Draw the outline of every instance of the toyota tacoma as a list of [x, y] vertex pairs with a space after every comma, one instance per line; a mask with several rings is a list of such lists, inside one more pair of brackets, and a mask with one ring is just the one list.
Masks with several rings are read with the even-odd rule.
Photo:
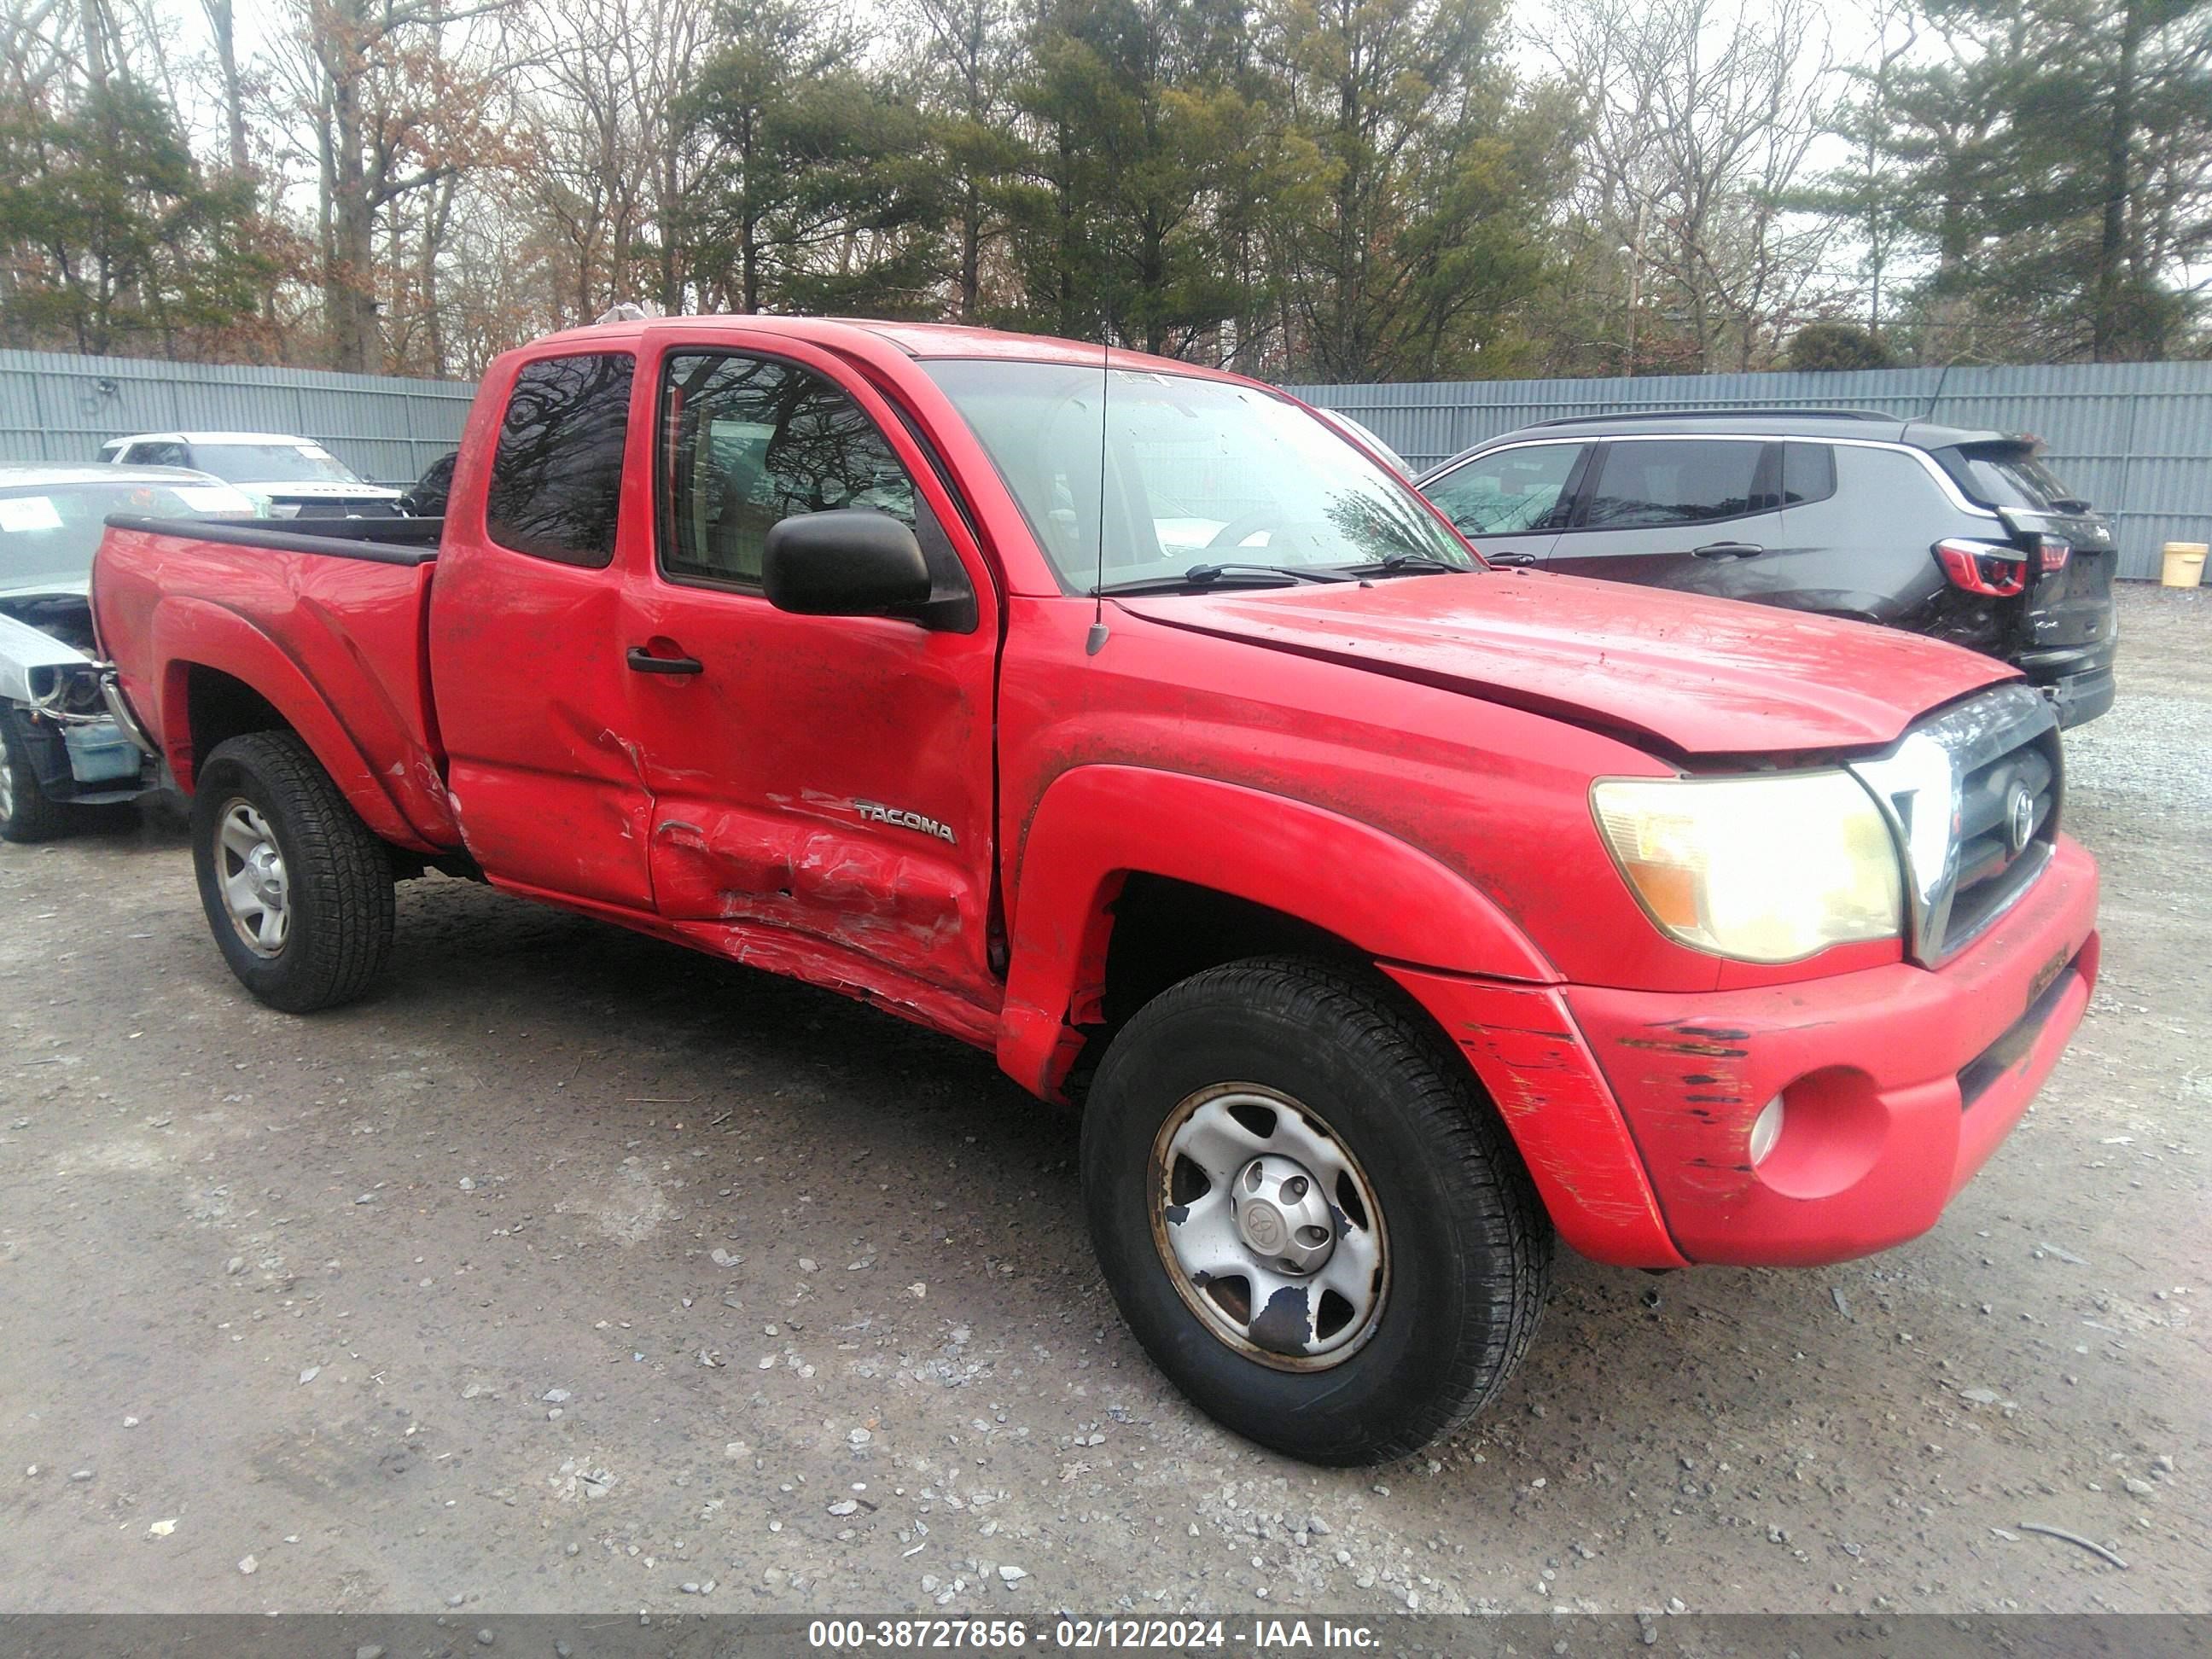
[[1080, 1105], [1083, 1201], [1104, 1275], [1144, 1348], [1198, 1405], [1250, 1439], [1322, 1463], [1393, 1458], [1456, 1427], [1497, 1395], [1536, 1328], [1557, 1239], [1601, 1262], [1646, 1268], [1829, 1263], [1922, 1234], [2021, 1118], [2081, 1017], [2098, 969], [2094, 866], [2067, 835], [2055, 714], [2013, 667], [1947, 643], [1763, 607], [1486, 564], [1444, 519], [1364, 447], [1263, 385], [1182, 363], [977, 330], [817, 320], [681, 318], [618, 322], [544, 338], [494, 362], [465, 427], [444, 520], [225, 526], [112, 518], [93, 583], [97, 624], [134, 731], [191, 795], [197, 879], [216, 947], [252, 994], [302, 1014], [365, 992], [392, 943], [395, 880], [436, 869], [850, 995], [982, 1048], [1036, 1097]]

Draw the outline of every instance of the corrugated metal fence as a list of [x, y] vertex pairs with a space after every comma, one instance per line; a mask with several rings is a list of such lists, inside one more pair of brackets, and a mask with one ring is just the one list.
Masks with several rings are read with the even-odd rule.
[[9, 350], [0, 351], [0, 462], [91, 461], [106, 439], [148, 431], [222, 429], [277, 432], [319, 441], [366, 478], [386, 483], [412, 482], [432, 459], [457, 445], [474, 388], [471, 383], [418, 380], [306, 370], [198, 364]]
[[[1419, 467], [1508, 429], [1547, 419], [1634, 408], [1859, 407], [1966, 426], [2033, 432], [2043, 437], [2059, 477], [2118, 520], [2123, 575], [2154, 577], [2164, 541], [2212, 541], [2212, 362], [2162, 363], [1295, 387], [1299, 395], [1357, 416]], [[106, 438], [171, 428], [274, 430], [316, 439], [368, 478], [406, 482], [459, 441], [473, 385], [318, 372], [0, 350], [0, 462], [91, 460]]]
[[1294, 387], [1297, 395], [1358, 418], [1419, 468], [1486, 439], [1536, 421], [1633, 409], [1860, 407], [1961, 426], [2033, 433], [2045, 439], [2049, 461], [2063, 482], [2116, 520], [2124, 576], [2154, 579], [2166, 541], [2212, 542], [2212, 362], [2058, 366]]

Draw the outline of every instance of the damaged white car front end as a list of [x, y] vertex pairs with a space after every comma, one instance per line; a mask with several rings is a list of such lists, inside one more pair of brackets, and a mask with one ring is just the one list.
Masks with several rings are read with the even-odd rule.
[[219, 478], [183, 469], [64, 465], [0, 467], [0, 840], [27, 842], [49, 838], [71, 829], [82, 807], [132, 800], [161, 782], [160, 763], [126, 714], [111, 702], [106, 665], [99, 662], [88, 597], [92, 564], [107, 515], [117, 513], [186, 520], [254, 518], [258, 511], [252, 499]]
[[158, 784], [158, 766], [113, 715], [104, 690], [105, 666], [71, 641], [90, 641], [89, 608], [82, 594], [0, 592], [0, 722], [5, 723], [5, 764], [0, 764], [0, 836], [17, 842], [46, 838], [67, 828], [67, 807], [129, 801]]

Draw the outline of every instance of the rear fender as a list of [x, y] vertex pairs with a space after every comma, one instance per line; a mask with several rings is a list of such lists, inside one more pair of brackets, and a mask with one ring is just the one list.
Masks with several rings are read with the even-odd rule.
[[239, 615], [205, 600], [174, 597], [161, 602], [151, 630], [152, 656], [163, 665], [155, 720], [166, 759], [181, 791], [194, 791], [198, 762], [192, 742], [188, 690], [193, 667], [210, 668], [242, 682], [271, 705], [309, 749], [362, 819], [379, 837], [416, 851], [439, 851], [409, 823], [365, 754], [336, 715], [326, 698], [275, 641]]
[[1559, 973], [1488, 898], [1422, 849], [1319, 806], [1226, 782], [1123, 765], [1072, 768], [1048, 786], [1022, 842], [1014, 896], [1011, 963], [997, 1047], [1001, 1068], [1039, 1096], [1058, 1098], [1082, 1042], [1080, 1028], [1100, 1022], [1113, 904], [1127, 876], [1139, 872], [1180, 880], [1280, 911], [1341, 939], [1370, 957], [1516, 981], [1557, 983]]

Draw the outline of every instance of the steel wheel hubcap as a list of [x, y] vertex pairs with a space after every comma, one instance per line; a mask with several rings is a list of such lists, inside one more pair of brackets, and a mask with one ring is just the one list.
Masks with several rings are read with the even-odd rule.
[[225, 908], [242, 942], [257, 955], [270, 958], [282, 951], [289, 932], [289, 883], [283, 855], [264, 818], [252, 805], [240, 799], [227, 803], [219, 817], [216, 848], [219, 880]]
[[1195, 1093], [1176, 1106], [1155, 1139], [1151, 1182], [1152, 1232], [1164, 1265], [1182, 1299], [1217, 1337], [1253, 1358], [1282, 1370], [1324, 1370], [1347, 1358], [1373, 1334], [1388, 1291], [1387, 1245], [1381, 1208], [1356, 1158], [1324, 1121], [1306, 1106], [1277, 1091], [1250, 1085], [1224, 1085]]
[[4, 753], [0, 753], [0, 823], [12, 818], [15, 808], [15, 784], [12, 767]]

